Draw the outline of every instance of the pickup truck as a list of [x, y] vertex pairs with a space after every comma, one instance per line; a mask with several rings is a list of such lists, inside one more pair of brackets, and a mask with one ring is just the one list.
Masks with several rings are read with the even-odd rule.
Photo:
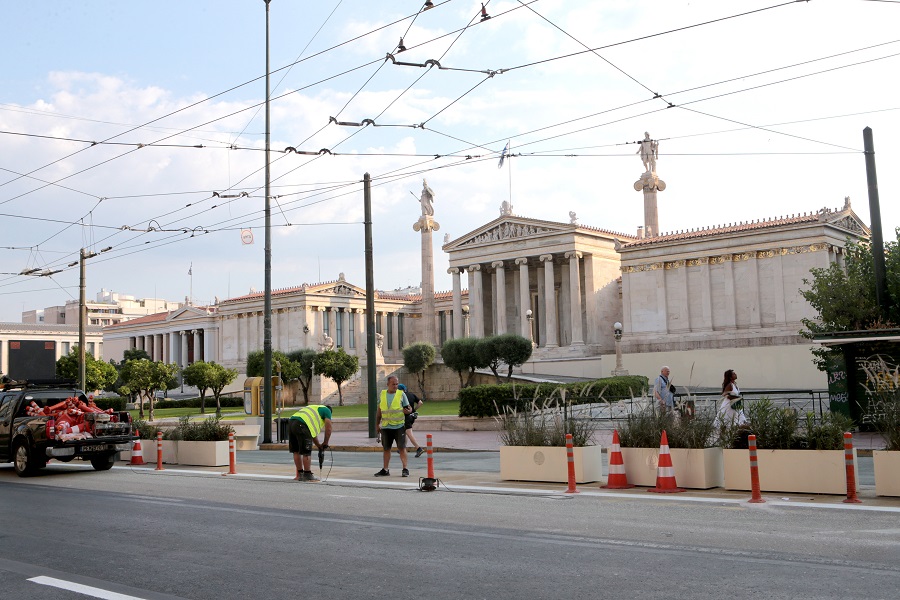
[[56, 381], [46, 382], [9, 382], [0, 386], [0, 462], [13, 462], [17, 474], [23, 477], [33, 475], [51, 459], [67, 462], [77, 458], [89, 462], [98, 472], [112, 468], [119, 451], [130, 450], [132, 441], [137, 437], [132, 435], [131, 418], [128, 412], [99, 411], [76, 386]]

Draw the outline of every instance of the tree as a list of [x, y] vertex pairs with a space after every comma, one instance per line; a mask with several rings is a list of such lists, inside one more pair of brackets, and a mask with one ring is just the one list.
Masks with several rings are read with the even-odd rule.
[[433, 364], [436, 356], [436, 351], [434, 346], [427, 342], [417, 342], [409, 345], [402, 349], [404, 365], [408, 371], [416, 376], [417, 381], [423, 400], [427, 399], [425, 389], [425, 374], [428, 367]]
[[[498, 357], [502, 363], [506, 364], [508, 368], [507, 373], [506, 380], [510, 382], [513, 372], [513, 368], [521, 365], [528, 361], [532, 354], [533, 350], [533, 346], [531, 340], [522, 336], [510, 333], [497, 336], [497, 343]], [[493, 372], [497, 377], [497, 371]]]
[[237, 378], [238, 374], [237, 369], [229, 369], [217, 363], [214, 362], [210, 363], [212, 373], [209, 382], [209, 386], [213, 394], [216, 404], [216, 414], [221, 416], [221, 408], [220, 399], [223, 389]]
[[[246, 373], [248, 377], [264, 377], [264, 358], [265, 354], [264, 351], [259, 350], [248, 353]], [[276, 361], [280, 362], [282, 366], [282, 375], [283, 379], [291, 379], [285, 376], [286, 370], [290, 370], [288, 363], [291, 362], [287, 355], [277, 350], [272, 350], [272, 363], [273, 375], [277, 375]]]
[[314, 360], [314, 371], [318, 374], [322, 375], [331, 379], [337, 384], [339, 396], [339, 405], [343, 407], [343, 402], [341, 385], [359, 370], [359, 364], [358, 357], [347, 354], [342, 347], [337, 350], [326, 350], [317, 354]]
[[[800, 332], [804, 337], [813, 338], [816, 334], [845, 331], [854, 331], [895, 327], [900, 321], [900, 257], [900, 244], [896, 241], [885, 243], [885, 252], [888, 295], [893, 300], [886, 314], [876, 303], [874, 261], [869, 242], [849, 242], [845, 248], [843, 266], [834, 262], [826, 268], [811, 268], [812, 280], [802, 280], [809, 289], [801, 289], [800, 293], [818, 314], [814, 319], [801, 319], [806, 329]], [[841, 351], [825, 348], [812, 349], [813, 361], [820, 370], [825, 370], [830, 353]], [[900, 228], [896, 232], [900, 241]]]
[[206, 393], [210, 386], [210, 380], [213, 374], [212, 364], [204, 361], [197, 361], [185, 367], [182, 371], [182, 376], [184, 383], [198, 389], [200, 398], [200, 410], [201, 414], [205, 414], [205, 399]]
[[[109, 389], [116, 381], [118, 374], [114, 366], [94, 358], [90, 353], [85, 353], [85, 392]], [[79, 346], [74, 346], [67, 355], [60, 357], [56, 364], [56, 375], [61, 378], [79, 380], [80, 375], [79, 362]]]
[[[445, 365], [457, 372], [460, 380], [460, 384], [463, 389], [472, 385], [475, 372], [477, 368], [487, 368], [489, 363], [483, 362], [475, 350], [480, 338], [459, 338], [446, 341], [443, 346], [441, 352]], [[464, 382], [463, 378], [463, 372], [468, 372], [468, 377]]]
[[[147, 359], [127, 361], [123, 367], [122, 376], [128, 388], [147, 398], [149, 402], [149, 421], [154, 421], [154, 405], [155, 395], [158, 390], [168, 390], [177, 386], [176, 376], [178, 372], [178, 365], [151, 361]], [[139, 401], [140, 417], [143, 420], [143, 402]]]
[[314, 361], [317, 354], [315, 350], [311, 349], [301, 349], [288, 353], [289, 360], [296, 364], [298, 368], [298, 372], [296, 378], [299, 382], [304, 396], [304, 404], [309, 404], [309, 397], [308, 395], [313, 375]]

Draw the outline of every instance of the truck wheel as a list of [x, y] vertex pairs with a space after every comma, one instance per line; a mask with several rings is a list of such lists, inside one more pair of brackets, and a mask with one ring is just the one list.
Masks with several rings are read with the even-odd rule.
[[98, 471], [103, 471], [111, 469], [114, 464], [115, 460], [115, 453], [92, 458], [91, 457], [90, 461], [94, 469]]
[[40, 467], [34, 459], [34, 452], [25, 441], [21, 441], [16, 444], [13, 454], [14, 460], [14, 466], [16, 474], [21, 477], [25, 477], [33, 475]]

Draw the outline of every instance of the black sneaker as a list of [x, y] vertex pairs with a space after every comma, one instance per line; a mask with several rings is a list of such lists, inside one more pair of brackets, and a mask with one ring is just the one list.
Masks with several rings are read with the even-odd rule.
[[409, 477], [409, 471], [407, 468], [403, 468], [402, 471], [401, 476], [404, 477]]
[[305, 482], [319, 482], [320, 480], [319, 478], [315, 476], [312, 472], [304, 472], [303, 475], [302, 480]]
[[425, 452], [425, 449], [421, 448], [423, 447], [418, 447], [416, 451], [415, 456], [417, 458], [421, 457]]
[[374, 477], [381, 477], [390, 476], [390, 474], [389, 470], [383, 469], [382, 468], [379, 472], [375, 473]]

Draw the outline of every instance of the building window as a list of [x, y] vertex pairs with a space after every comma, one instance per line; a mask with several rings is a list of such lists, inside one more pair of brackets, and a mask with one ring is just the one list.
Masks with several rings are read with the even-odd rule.
[[386, 346], [388, 350], [393, 350], [393, 319], [391, 313], [387, 313], [386, 318], [387, 331], [386, 334], [387, 342]]
[[69, 354], [70, 350], [70, 342], [61, 342], [61, 351], [63, 356], [65, 356]]
[[93, 342], [86, 342], [86, 353], [87, 353], [96, 358], [95, 351], [94, 353], [95, 347], [95, 343]]
[[329, 316], [327, 311], [323, 313], [323, 334], [330, 337], [330, 321]]
[[446, 326], [446, 311], [439, 311], [439, 341], [440, 345], [444, 344], [446, 340], [446, 335], [447, 331]]
[[336, 325], [335, 329], [336, 331], [335, 342], [337, 347], [343, 347], [343, 322], [344, 314], [343, 309], [338, 309], [335, 316], [336, 318]]
[[404, 346], [404, 314], [398, 314], [398, 348], [402, 349]]
[[353, 312], [351, 311], [348, 316], [349, 316], [348, 327], [349, 345], [348, 343], [349, 348], [353, 349], [356, 347], [355, 340], [355, 318]]

